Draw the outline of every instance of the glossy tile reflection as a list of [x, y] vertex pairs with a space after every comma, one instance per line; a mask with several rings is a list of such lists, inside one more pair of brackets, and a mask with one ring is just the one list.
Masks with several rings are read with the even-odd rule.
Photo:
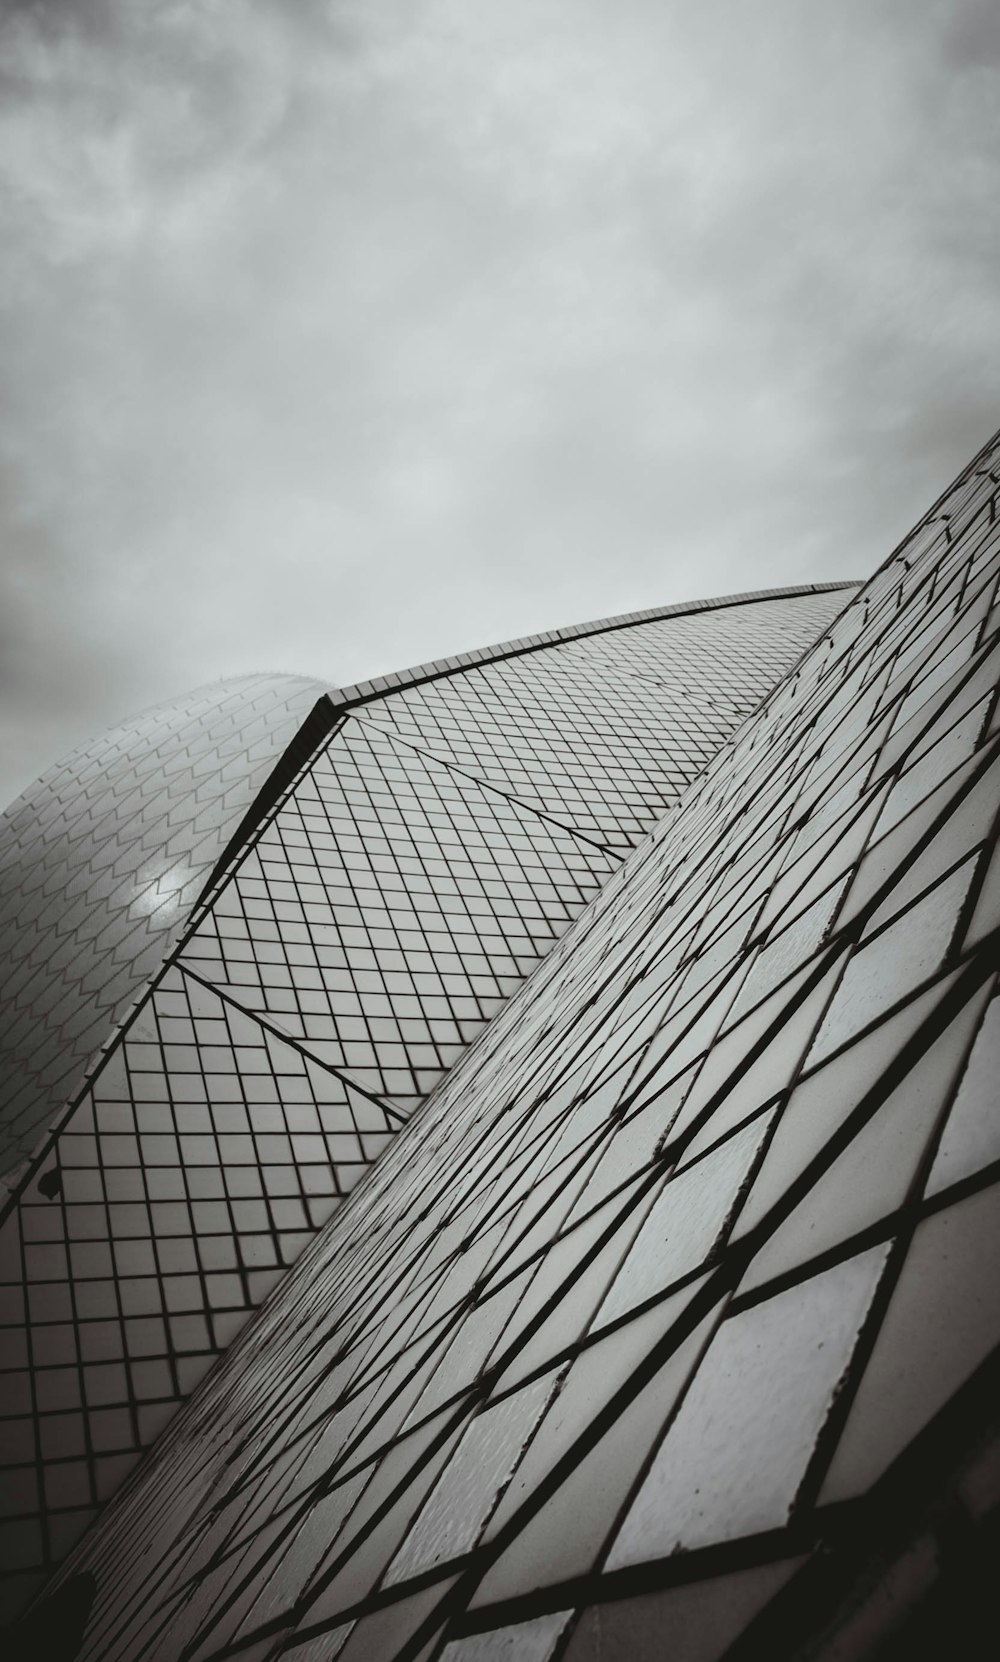
[[326, 688], [303, 677], [250, 675], [217, 683], [145, 712], [79, 749], [45, 774], [0, 817], [0, 969], [4, 1014], [0, 1038], [0, 1174], [31, 1153], [54, 1113], [65, 1107], [98, 1049], [111, 1037], [130, 1003], [159, 967], [181, 933], [219, 857]]

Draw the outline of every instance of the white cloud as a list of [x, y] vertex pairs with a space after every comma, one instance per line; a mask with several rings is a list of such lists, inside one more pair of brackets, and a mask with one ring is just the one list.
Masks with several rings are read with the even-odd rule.
[[121, 0], [7, 6], [0, 28], [0, 371], [0, 525], [7, 577], [2, 670], [8, 716], [8, 793], [105, 721], [217, 675], [273, 666], [347, 680], [506, 636], [697, 594], [867, 572], [995, 423], [1000, 89], [995, 7], [924, 0], [681, 4], [574, 0], [388, 0], [382, 5], [174, 0], [139, 8]]

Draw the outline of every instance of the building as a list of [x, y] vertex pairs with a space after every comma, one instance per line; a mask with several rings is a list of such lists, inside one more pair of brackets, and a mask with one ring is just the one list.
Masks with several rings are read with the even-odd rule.
[[673, 1657], [902, 1655], [985, 1596], [987, 1549], [997, 1533], [993, 1423], [1000, 1316], [994, 1274], [1000, 1146], [989, 1068], [997, 1047], [997, 530], [995, 444], [984, 450], [868, 585], [734, 598], [597, 624], [312, 699], [309, 736], [228, 820], [211, 871], [127, 1015], [116, 1007], [101, 1050], [14, 1182], [5, 1233], [11, 1338], [29, 1365], [8, 1371], [18, 1513], [9, 1525], [22, 1599], [74, 1548], [22, 1629], [24, 1644], [79, 1658], [473, 1661]]

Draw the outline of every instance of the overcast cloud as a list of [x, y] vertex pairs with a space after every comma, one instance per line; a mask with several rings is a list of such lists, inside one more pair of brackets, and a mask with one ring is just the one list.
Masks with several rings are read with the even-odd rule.
[[280, 668], [345, 682], [431, 657], [607, 613], [739, 589], [867, 575], [1000, 420], [1000, 8], [988, 0], [406, 0], [0, 0], [0, 686], [3, 801], [74, 743], [143, 705], [228, 673]]

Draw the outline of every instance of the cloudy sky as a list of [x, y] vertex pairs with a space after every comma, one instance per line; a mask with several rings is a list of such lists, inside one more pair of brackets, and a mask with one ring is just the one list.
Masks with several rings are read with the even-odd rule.
[[1000, 419], [1000, 7], [984, 0], [293, 0], [0, 0], [0, 798], [6, 800], [71, 745], [146, 704], [232, 672], [287, 668], [342, 682], [511, 636], [684, 597], [868, 574]]

